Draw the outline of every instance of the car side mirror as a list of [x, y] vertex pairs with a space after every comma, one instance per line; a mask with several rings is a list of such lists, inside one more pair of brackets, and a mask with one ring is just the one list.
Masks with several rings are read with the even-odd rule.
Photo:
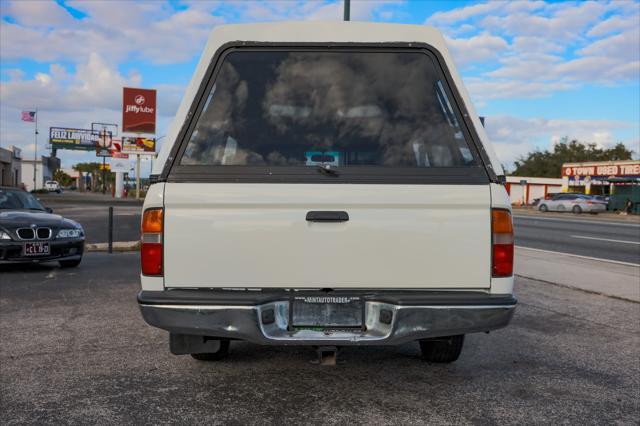
[[49, 213], [53, 213], [53, 209], [49, 207], [45, 207], [45, 211]]

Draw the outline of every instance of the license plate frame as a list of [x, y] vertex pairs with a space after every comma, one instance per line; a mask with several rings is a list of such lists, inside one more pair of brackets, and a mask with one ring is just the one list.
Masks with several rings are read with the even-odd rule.
[[46, 256], [50, 254], [50, 242], [26, 242], [23, 246], [23, 254], [26, 256]]
[[365, 303], [363, 298], [358, 296], [323, 296], [295, 296], [290, 299], [289, 320], [290, 328], [295, 329], [299, 329], [303, 328], [310, 329], [337, 330], [362, 330], [365, 324], [364, 321]]

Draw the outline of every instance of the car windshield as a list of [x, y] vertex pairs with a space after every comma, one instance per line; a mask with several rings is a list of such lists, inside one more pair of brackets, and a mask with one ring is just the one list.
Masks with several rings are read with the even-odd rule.
[[250, 166], [331, 166], [346, 167], [369, 166], [400, 167], [444, 167], [471, 166], [479, 164], [461, 127], [461, 115], [433, 57], [423, 52], [353, 51], [333, 52], [311, 51], [239, 51], [226, 56], [181, 158], [181, 165]]
[[16, 209], [39, 210], [45, 210], [45, 209], [34, 196], [24, 191], [7, 189], [0, 189], [0, 209]]

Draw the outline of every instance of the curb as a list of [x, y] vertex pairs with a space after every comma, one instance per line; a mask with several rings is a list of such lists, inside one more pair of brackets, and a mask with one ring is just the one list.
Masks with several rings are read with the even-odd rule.
[[[138, 251], [140, 248], [140, 241], [112, 242], [112, 250], [115, 252], [123, 252]], [[108, 243], [92, 243], [90, 244], [85, 244], [85, 251], [90, 252], [108, 252]]]
[[538, 278], [530, 277], [518, 274], [514, 274], [514, 278], [516, 276], [522, 278], [543, 283], [548, 285], [552, 285], [564, 288], [582, 292], [601, 296], [633, 303], [640, 304], [640, 301], [636, 299], [633, 299], [622, 296], [614, 295], [608, 293], [596, 291], [575, 286], [566, 284], [553, 282], [545, 280]]
[[101, 200], [99, 199], [95, 200], [83, 199], [85, 200], [67, 199], [51, 199], [41, 198], [38, 200], [48, 206], [86, 205], [87, 204], [91, 205], [118, 206], [142, 206], [144, 201], [145, 200], [132, 200], [124, 201], [116, 199], [106, 200]]

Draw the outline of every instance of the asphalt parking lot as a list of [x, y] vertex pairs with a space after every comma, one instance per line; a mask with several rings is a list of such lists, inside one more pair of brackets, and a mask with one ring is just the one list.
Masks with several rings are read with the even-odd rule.
[[430, 365], [420, 360], [418, 346], [346, 348], [340, 356], [345, 362], [333, 368], [310, 364], [314, 351], [303, 347], [265, 347], [234, 341], [228, 360], [208, 363], [169, 354], [166, 334], [144, 324], [136, 304], [138, 258], [136, 253], [88, 253], [79, 268], [67, 270], [41, 265], [8, 267], [0, 272], [0, 408], [2, 424], [102, 423], [107, 424], [195, 423], [270, 424], [294, 423], [365, 424], [517, 424], [530, 423], [638, 424], [640, 385], [640, 305], [528, 279], [517, 279], [518, 309], [511, 326], [493, 333], [469, 335], [461, 358], [452, 365]]

